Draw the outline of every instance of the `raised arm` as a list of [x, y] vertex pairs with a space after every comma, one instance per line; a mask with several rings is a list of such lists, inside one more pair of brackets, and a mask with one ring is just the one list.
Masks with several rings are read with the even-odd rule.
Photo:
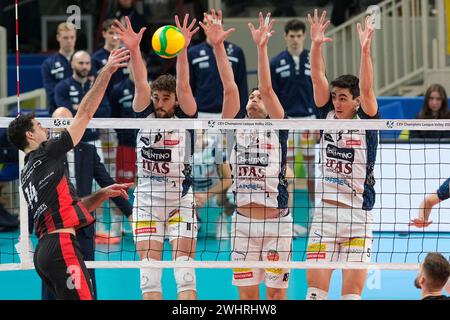
[[329, 85], [325, 71], [325, 65], [322, 53], [322, 44], [333, 41], [331, 40], [333, 39], [325, 37], [325, 31], [330, 24], [329, 19], [324, 25], [326, 14], [324, 10], [319, 21], [318, 17], [318, 10], [314, 9], [314, 20], [309, 13], [308, 16], [308, 20], [310, 24], [311, 48], [310, 54], [311, 70], [311, 77], [313, 85], [314, 97], [315, 103], [317, 107], [322, 107], [326, 105], [330, 97]]
[[190, 86], [190, 75], [189, 64], [187, 54], [187, 50], [193, 35], [198, 31], [199, 27], [194, 28], [196, 21], [194, 18], [188, 27], [189, 14], [186, 14], [183, 21], [183, 25], [181, 26], [178, 16], [175, 16], [175, 22], [178, 29], [183, 33], [185, 40], [185, 44], [183, 50], [179, 54], [177, 58], [176, 69], [176, 91], [177, 97], [180, 107], [185, 114], [189, 116], [195, 115], [197, 111], [197, 105]]
[[219, 9], [217, 16], [215, 10], [211, 10], [211, 16], [204, 14], [206, 21], [206, 25], [201, 22], [200, 23], [212, 46], [216, 60], [219, 73], [223, 87], [223, 101], [222, 118], [227, 119], [234, 119], [239, 112], [240, 108], [240, 103], [239, 90], [237, 84], [235, 83], [233, 71], [228, 59], [224, 44], [225, 39], [236, 29], [232, 28], [225, 31], [222, 24], [222, 11]]
[[117, 33], [119, 38], [125, 46], [130, 52], [130, 63], [134, 78], [135, 90], [133, 105], [133, 110], [136, 112], [142, 112], [150, 105], [151, 97], [151, 89], [148, 80], [147, 69], [143, 61], [139, 45], [146, 28], [142, 28], [139, 33], [135, 33], [132, 28], [129, 18], [125, 16], [126, 28], [117, 20], [115, 20], [115, 24], [111, 28]]
[[254, 41], [257, 47], [258, 59], [258, 77], [259, 81], [258, 86], [261, 96], [263, 102], [271, 119], [283, 119], [285, 115], [284, 109], [279, 100], [278, 97], [273, 89], [272, 85], [269, 60], [267, 50], [268, 41], [274, 32], [272, 28], [274, 20], [270, 18], [270, 14], [269, 12], [264, 20], [263, 13], [259, 12], [259, 28], [255, 29], [254, 25], [251, 23], [248, 24]]
[[89, 122], [93, 117], [103, 99], [108, 84], [113, 73], [119, 68], [128, 66], [126, 62], [129, 58], [129, 52], [125, 47], [117, 50], [112, 51], [107, 63], [98, 76], [90, 90], [86, 93], [79, 106], [77, 112], [73, 121], [67, 129], [72, 139], [74, 146], [78, 144], [82, 137]]
[[360, 23], [357, 24], [361, 47], [361, 61], [360, 70], [359, 81], [361, 100], [361, 106], [366, 114], [370, 116], [375, 116], [378, 111], [378, 106], [375, 93], [373, 89], [373, 68], [371, 56], [371, 43], [373, 35], [375, 30], [373, 26], [370, 21], [370, 16], [367, 16], [365, 22], [365, 29], [363, 30]]

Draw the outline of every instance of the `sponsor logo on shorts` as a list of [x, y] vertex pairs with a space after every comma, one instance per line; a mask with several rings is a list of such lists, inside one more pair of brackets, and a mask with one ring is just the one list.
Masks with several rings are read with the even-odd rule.
[[156, 225], [156, 221], [140, 221], [135, 223], [135, 233], [136, 235], [150, 233], [156, 233], [157, 231]]
[[242, 268], [238, 268], [233, 270], [234, 272], [234, 279], [239, 280], [253, 278], [253, 273], [251, 270], [251, 269]]
[[179, 224], [185, 221], [184, 220], [183, 218], [178, 216], [179, 217], [174, 217], [169, 219], [168, 222], [168, 223], [171, 227], [171, 225]]
[[283, 273], [283, 269], [279, 268], [267, 268], [265, 271], [268, 273], [279, 275], [282, 275]]
[[361, 140], [347, 140], [346, 142], [346, 146], [361, 146], [362, 143]]
[[307, 260], [310, 259], [325, 259], [326, 257], [326, 244], [322, 243], [318, 243], [316, 244], [312, 244], [308, 245], [307, 252]]
[[285, 273], [283, 277], [283, 280], [281, 281], [286, 282], [289, 280], [290, 273]]
[[324, 259], [326, 258], [326, 254], [327, 253], [323, 252], [318, 253], [315, 252], [311, 253], [307, 253], [307, 260], [313, 259], [312, 260]]
[[342, 243], [341, 246], [352, 247], [357, 247], [364, 248], [365, 246], [365, 239], [361, 238], [354, 238], [349, 241]]

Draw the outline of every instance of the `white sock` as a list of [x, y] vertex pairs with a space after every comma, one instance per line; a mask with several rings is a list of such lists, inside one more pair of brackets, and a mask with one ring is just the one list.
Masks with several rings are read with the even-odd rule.
[[342, 296], [342, 300], [360, 300], [362, 299], [360, 295], [356, 294], [347, 294]]
[[328, 300], [328, 292], [325, 291], [317, 288], [311, 287], [309, 287], [307, 291], [306, 298], [306, 300]]

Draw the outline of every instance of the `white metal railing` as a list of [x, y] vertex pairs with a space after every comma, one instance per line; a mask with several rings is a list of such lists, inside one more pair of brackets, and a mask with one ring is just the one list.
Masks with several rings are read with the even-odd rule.
[[[45, 109], [47, 104], [45, 89], [41, 88], [42, 89], [38, 89], [20, 94], [20, 101], [23, 102], [29, 100], [37, 100], [36, 109]], [[17, 95], [8, 97], [0, 99], [0, 117], [8, 116], [9, 111], [8, 106], [12, 104], [17, 104]]]
[[[445, 14], [445, 1], [436, 1], [436, 15], [431, 15], [429, 0], [387, 0], [378, 4], [380, 15], [381, 29], [376, 31], [373, 46], [374, 84], [377, 95], [385, 95], [397, 92], [400, 86], [404, 85], [413, 80], [422, 80], [426, 70], [444, 68], [446, 63]], [[359, 74], [360, 54], [360, 47], [357, 29], [357, 22], [363, 22], [367, 13], [364, 12], [330, 31], [327, 35], [333, 39], [333, 43], [326, 45], [332, 47], [324, 51], [324, 57], [328, 68], [327, 73], [330, 79], [343, 74]]]
[[8, 96], [7, 95], [7, 35], [6, 28], [0, 26], [0, 98]]

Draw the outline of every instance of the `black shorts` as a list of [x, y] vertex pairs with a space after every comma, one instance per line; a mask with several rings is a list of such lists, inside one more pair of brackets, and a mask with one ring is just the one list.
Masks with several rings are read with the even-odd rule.
[[39, 241], [34, 256], [34, 264], [37, 272], [49, 289], [53, 291], [57, 300], [92, 300], [94, 296], [91, 278], [84, 262], [80, 247], [76, 237], [69, 233], [53, 233], [43, 236]]

